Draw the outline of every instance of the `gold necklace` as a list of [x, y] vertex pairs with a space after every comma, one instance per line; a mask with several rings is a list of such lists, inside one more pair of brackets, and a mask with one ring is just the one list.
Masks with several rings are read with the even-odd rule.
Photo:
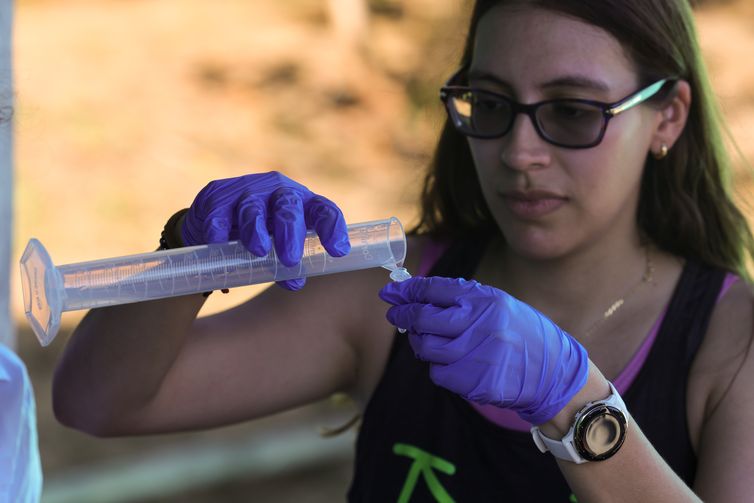
[[645, 246], [645, 269], [641, 279], [619, 298], [612, 303], [604, 312], [601, 318], [595, 321], [584, 333], [584, 337], [589, 337], [600, 325], [606, 321], [622, 308], [630, 297], [643, 285], [653, 281], [654, 270], [654, 266], [651, 259], [649, 246]]

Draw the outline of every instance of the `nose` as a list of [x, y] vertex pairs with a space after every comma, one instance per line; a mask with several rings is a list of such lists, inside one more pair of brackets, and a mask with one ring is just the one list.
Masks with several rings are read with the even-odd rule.
[[549, 144], [540, 137], [534, 125], [534, 118], [525, 113], [519, 113], [515, 119], [512, 128], [505, 137], [501, 145], [500, 159], [504, 167], [519, 171], [526, 171], [547, 166], [550, 162], [550, 151]]

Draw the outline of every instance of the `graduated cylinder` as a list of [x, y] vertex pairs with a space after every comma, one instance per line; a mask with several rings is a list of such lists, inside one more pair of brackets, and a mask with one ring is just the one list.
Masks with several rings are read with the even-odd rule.
[[58, 266], [54, 266], [43, 245], [36, 238], [30, 241], [21, 259], [21, 273], [26, 315], [41, 343], [47, 346], [58, 331], [61, 312], [130, 303], [234, 287], [376, 267], [384, 267], [391, 270], [402, 265], [406, 254], [406, 241], [403, 227], [397, 218], [348, 225], [348, 233], [352, 248], [348, 255], [338, 258], [329, 256], [313, 231], [308, 232], [304, 244], [303, 258], [299, 264], [290, 267], [282, 265], [273, 249], [267, 256], [259, 257], [253, 255], [238, 241], [221, 244], [195, 246]]

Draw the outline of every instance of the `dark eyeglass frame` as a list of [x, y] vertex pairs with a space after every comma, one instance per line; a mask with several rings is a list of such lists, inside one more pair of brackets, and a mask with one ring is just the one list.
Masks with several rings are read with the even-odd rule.
[[[445, 85], [440, 88], [440, 97], [453, 124], [458, 132], [466, 136], [482, 139], [490, 139], [499, 138], [509, 133], [515, 122], [516, 117], [521, 113], [528, 115], [537, 133], [542, 139], [551, 144], [560, 147], [574, 149], [582, 149], [596, 147], [603, 139], [610, 119], [642, 103], [655, 96], [667, 85], [677, 82], [675, 78], [660, 79], [652, 84], [637, 91], [616, 102], [610, 103], [584, 99], [570, 98], [547, 100], [530, 104], [523, 104], [515, 101], [504, 95], [489, 91], [468, 86], [461, 86], [453, 84], [465, 69], [462, 68], [452, 75]], [[601, 128], [597, 137], [594, 141], [584, 144], [564, 144], [548, 136], [539, 123], [536, 113], [539, 108], [553, 103], [562, 103], [585, 104], [601, 109], [603, 119]], [[463, 127], [463, 122], [455, 108], [449, 102], [451, 97], [457, 93], [471, 92], [490, 96], [503, 101], [511, 107], [511, 117], [508, 124], [498, 132], [490, 134], [471, 133]]]

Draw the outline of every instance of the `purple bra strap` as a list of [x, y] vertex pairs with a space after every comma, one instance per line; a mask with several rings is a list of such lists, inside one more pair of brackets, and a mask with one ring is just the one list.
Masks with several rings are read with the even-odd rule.
[[[643, 365], [655, 340], [661, 324], [666, 314], [665, 308], [651, 329], [648, 335], [627, 365], [612, 383], [620, 393], [624, 393], [633, 381]], [[725, 277], [716, 301], [717, 303], [727, 293], [730, 288], [740, 277], [731, 273], [728, 273]]]

